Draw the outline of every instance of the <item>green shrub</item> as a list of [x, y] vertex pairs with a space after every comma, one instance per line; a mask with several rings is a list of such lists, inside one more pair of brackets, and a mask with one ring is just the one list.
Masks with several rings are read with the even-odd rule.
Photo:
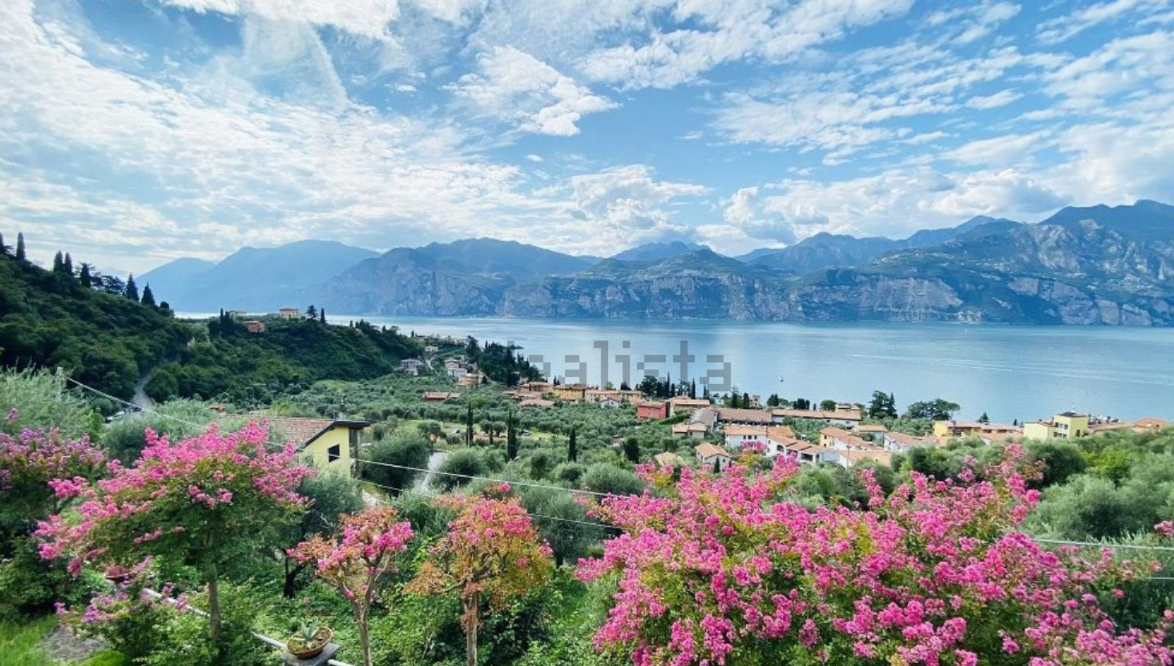
[[[0, 431], [16, 436], [23, 428], [44, 429], [56, 428], [69, 438], [76, 439], [86, 434], [95, 434], [101, 429], [102, 418], [77, 392], [69, 389], [64, 374], [46, 371], [24, 370], [20, 371], [0, 370], [0, 419]], [[14, 423], [3, 418], [12, 409], [17, 410], [18, 418]]]
[[644, 484], [634, 472], [605, 463], [595, 463], [589, 468], [584, 476], [583, 483], [584, 487], [594, 492], [621, 495], [637, 494], [643, 491]]
[[363, 478], [377, 484], [391, 488], [408, 490], [421, 473], [416, 470], [385, 466], [394, 465], [423, 469], [427, 467], [432, 450], [431, 444], [422, 436], [416, 433], [405, 433], [399, 432], [365, 449], [364, 459], [385, 465], [358, 463]]

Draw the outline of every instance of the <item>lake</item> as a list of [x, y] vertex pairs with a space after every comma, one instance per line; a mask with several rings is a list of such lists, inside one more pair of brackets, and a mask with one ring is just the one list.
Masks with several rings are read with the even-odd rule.
[[[625, 355], [632, 383], [642, 376], [638, 363], [680, 379], [680, 364], [673, 360], [684, 340], [695, 360], [688, 365], [689, 378], [713, 376], [716, 384], [724, 373], [740, 391], [785, 397], [867, 402], [873, 390], [893, 392], [901, 410], [910, 402], [941, 397], [961, 404], [960, 418], [976, 418], [985, 410], [995, 421], [1031, 420], [1069, 409], [1127, 419], [1149, 416], [1174, 417], [1174, 332], [1168, 329], [869, 323], [813, 324], [711, 321], [541, 320], [364, 316], [367, 321], [411, 331], [519, 344], [526, 356], [539, 355], [555, 374], [598, 384], [604, 373], [616, 386], [622, 380]], [[356, 317], [328, 316], [332, 323], [344, 323]], [[602, 345], [607, 344], [608, 364], [601, 363]]]

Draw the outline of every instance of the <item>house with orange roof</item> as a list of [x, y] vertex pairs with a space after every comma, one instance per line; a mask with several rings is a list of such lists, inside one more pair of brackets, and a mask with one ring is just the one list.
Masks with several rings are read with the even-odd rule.
[[716, 467], [720, 471], [727, 469], [732, 462], [732, 458], [726, 450], [719, 446], [707, 442], [696, 446], [694, 450], [697, 458], [702, 468], [707, 469], [713, 469]]

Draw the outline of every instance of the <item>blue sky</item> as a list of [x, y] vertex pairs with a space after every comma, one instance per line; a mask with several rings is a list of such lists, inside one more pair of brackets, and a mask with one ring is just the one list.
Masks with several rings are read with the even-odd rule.
[[334, 239], [379, 250], [480, 235], [512, 239], [575, 253], [610, 254], [641, 242], [684, 239], [730, 254], [792, 243], [819, 232], [896, 236], [960, 222], [980, 213], [1034, 221], [1062, 206], [1174, 199], [1174, 0], [928, 2], [911, 0], [197, 0], [4, 0], [0, 16], [0, 232], [25, 231], [34, 256], [43, 260], [59, 247], [105, 267], [139, 272], [179, 256], [219, 259], [243, 245], [266, 246], [307, 238]]

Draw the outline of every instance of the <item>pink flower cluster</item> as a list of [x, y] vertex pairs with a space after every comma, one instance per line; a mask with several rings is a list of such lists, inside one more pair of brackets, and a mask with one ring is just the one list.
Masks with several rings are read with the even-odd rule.
[[348, 601], [370, 603], [374, 595], [386, 585], [388, 575], [397, 570], [395, 556], [406, 549], [414, 534], [408, 522], [399, 520], [396, 511], [390, 507], [368, 508], [359, 514], [343, 516], [338, 533], [329, 539], [317, 536], [289, 550], [288, 554], [300, 562], [313, 562], [316, 567], [316, 575], [335, 586]]
[[[16, 437], [0, 432], [0, 499], [30, 505], [36, 500], [68, 497], [72, 486], [80, 485], [101, 473], [106, 463], [103, 451], [84, 437], [79, 440], [68, 440], [56, 430], [43, 431], [25, 429]], [[10, 493], [11, 499], [4, 497]]]
[[222, 530], [245, 529], [252, 513], [262, 506], [276, 511], [300, 509], [303, 500], [295, 490], [310, 470], [295, 463], [296, 455], [292, 445], [277, 451], [267, 449], [268, 431], [254, 422], [234, 433], [222, 434], [214, 424], [203, 434], [174, 443], [150, 430], [145, 431], [147, 445], [133, 467], [125, 468], [116, 459], [108, 464], [109, 477], [90, 484], [83, 478], [57, 479], [51, 486], [59, 497], [76, 496], [81, 500], [75, 516], [55, 515], [40, 523], [35, 534], [42, 540], [41, 555], [47, 559], [72, 554], [71, 568], [77, 571], [82, 563], [113, 549], [137, 558], [136, 548], [171, 537], [192, 540], [192, 547], [202, 547], [198, 540], [210, 537], [203, 531], [217, 524]]
[[653, 470], [641, 471], [664, 490], [663, 496], [609, 497], [596, 509], [599, 516], [625, 531], [606, 543], [603, 558], [581, 561], [578, 573], [584, 580], [606, 579], [617, 586], [608, 619], [596, 635], [597, 648], [626, 652], [637, 666], [726, 664], [737, 654], [740, 662], [927, 665], [1001, 663], [1014, 654], [1014, 662], [1038, 666], [1171, 664], [1172, 651], [1164, 646], [1165, 632], [1119, 631], [1097, 605], [1097, 594], [1111, 592], [1115, 584], [1146, 574], [1146, 565], [1115, 561], [1108, 552], [1086, 560], [1074, 548], [1050, 553], [1014, 529], [1038, 498], [1025, 481], [1038, 471], [1023, 464], [1022, 450], [1009, 446], [1007, 461], [984, 474], [985, 482], [966, 474], [961, 482], [941, 482], [916, 474], [886, 499], [871, 478], [863, 479], [873, 494], [869, 510], [848, 507], [807, 509], [790, 494], [789, 482], [798, 468], [793, 461], [779, 461], [769, 474], [755, 476], [735, 465], [719, 477], [683, 470], [678, 484], [666, 487]]

